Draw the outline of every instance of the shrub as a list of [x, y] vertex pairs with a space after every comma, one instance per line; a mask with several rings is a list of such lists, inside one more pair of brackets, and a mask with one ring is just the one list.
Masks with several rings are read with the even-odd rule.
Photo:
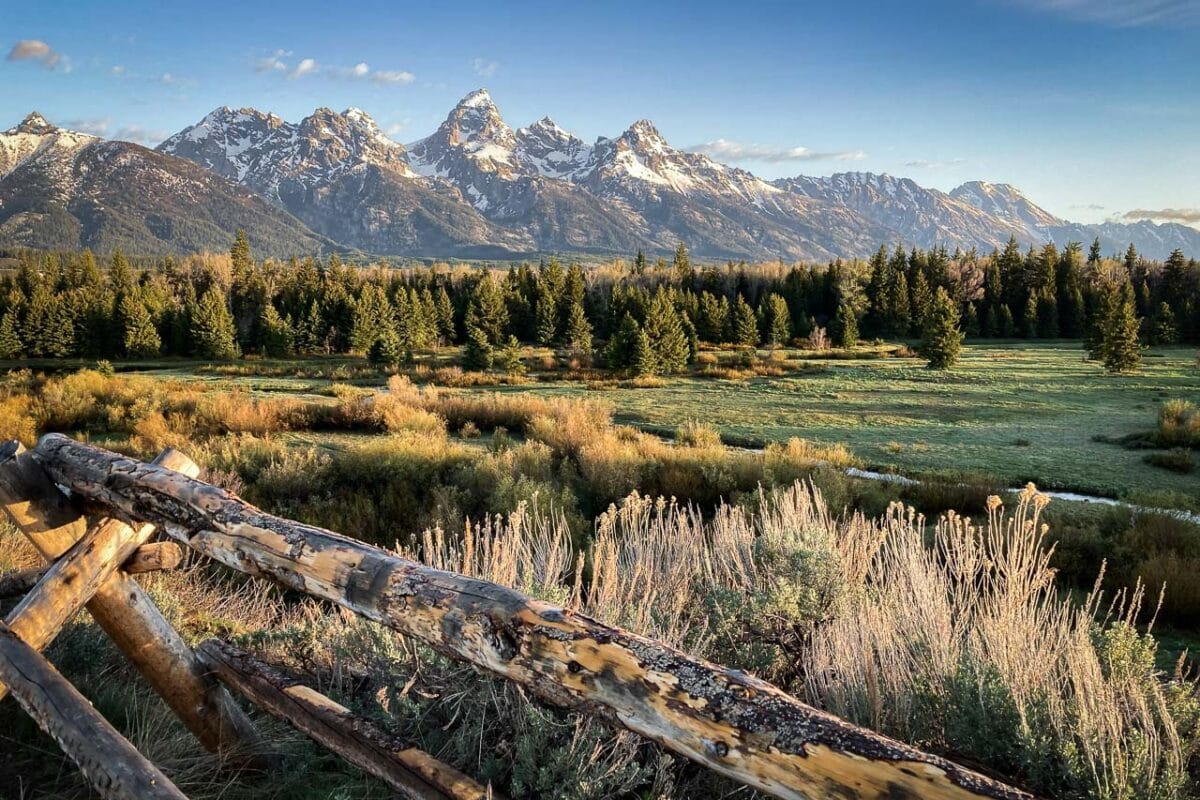
[[1160, 446], [1200, 447], [1200, 409], [1190, 400], [1174, 399], [1164, 403], [1160, 409], [1157, 432], [1157, 439]]
[[1153, 466], [1184, 474], [1191, 473], [1195, 466], [1194, 459], [1190, 450], [1182, 447], [1177, 447], [1168, 451], [1147, 454], [1143, 458], [1144, 462]]

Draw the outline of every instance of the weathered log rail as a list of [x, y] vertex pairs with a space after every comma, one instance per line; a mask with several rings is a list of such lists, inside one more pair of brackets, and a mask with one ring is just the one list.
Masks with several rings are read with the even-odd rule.
[[[778, 798], [926, 798], [933, 800], [976, 798], [1029, 798], [1027, 794], [944, 759], [858, 727], [802, 703], [763, 681], [689, 656], [657, 642], [530, 598], [492, 583], [433, 569], [335, 533], [267, 514], [220, 489], [160, 465], [148, 464], [50, 433], [32, 451], [37, 466], [78, 499], [136, 529], [147, 522], [188, 547], [240, 571], [269, 578], [291, 588], [334, 603], [423, 642], [442, 653], [519, 684], [546, 702], [583, 711], [638, 733], [691, 760]], [[9, 502], [10, 515], [19, 520], [22, 510]], [[212, 652], [208, 662], [220, 673]]]

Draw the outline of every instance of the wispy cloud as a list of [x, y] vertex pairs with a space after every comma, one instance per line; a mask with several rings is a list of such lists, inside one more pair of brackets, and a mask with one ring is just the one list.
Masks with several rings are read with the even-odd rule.
[[287, 64], [283, 59], [290, 57], [293, 52], [280, 49], [275, 51], [270, 55], [260, 59], [255, 62], [255, 71], [260, 72], [267, 72], [271, 71], [284, 72], [288, 68]]
[[197, 82], [193, 79], [181, 77], [170, 72], [164, 72], [156, 77], [155, 81], [163, 85], [180, 87], [185, 86], [195, 86]]
[[1130, 220], [1149, 220], [1157, 222], [1174, 222], [1194, 226], [1200, 226], [1200, 208], [1193, 209], [1183, 208], [1167, 208], [1158, 210], [1144, 209], [1136, 209], [1123, 214], [1121, 219]]
[[166, 132], [159, 129], [149, 129], [143, 126], [136, 124], [125, 125], [114, 128], [111, 118], [107, 117], [100, 118], [87, 118], [71, 120], [66, 123], [67, 128], [100, 137], [123, 141], [127, 141], [148, 146], [154, 145], [166, 138]]
[[395, 71], [379, 70], [371, 73], [370, 77], [373, 82], [380, 84], [387, 84], [406, 85], [415, 82], [415, 75], [407, 71]]
[[1106, 207], [1102, 205], [1093, 203], [1087, 203], [1083, 204], [1073, 204], [1069, 206], [1072, 210], [1097, 211], [1101, 211], [1106, 210]]
[[67, 121], [66, 126], [67, 128], [96, 136], [107, 137], [111, 125], [110, 118], [104, 118], [78, 119]]
[[150, 147], [157, 144], [166, 138], [168, 134], [160, 129], [149, 129], [137, 124], [131, 124], [117, 129], [111, 138], [122, 141], [127, 141]]
[[333, 79], [355, 81], [368, 81], [383, 85], [405, 85], [413, 83], [417, 78], [412, 72], [398, 70], [375, 70], [365, 61], [360, 61], [350, 66], [322, 65], [314, 57], [306, 57], [293, 62], [293, 51], [280, 49], [254, 62], [254, 71], [261, 73], [277, 73], [291, 80], [320, 76]]
[[302, 58], [288, 73], [289, 79], [298, 79], [316, 73], [320, 67], [314, 58]]
[[1053, 13], [1080, 21], [1122, 28], [1132, 27], [1193, 25], [1200, 24], [1200, 5], [1193, 0], [1006, 0], [1004, 1], [1038, 11]]
[[472, 70], [477, 76], [485, 78], [490, 78], [495, 75], [500, 66], [499, 62], [493, 60], [489, 60], [479, 57], [472, 59]]
[[930, 170], [940, 170], [962, 165], [966, 163], [966, 159], [960, 158], [950, 158], [952, 159], [938, 160], [917, 159], [911, 161], [905, 162], [905, 166], [911, 168]]
[[753, 161], [769, 163], [782, 163], [816, 161], [853, 161], [865, 159], [867, 155], [863, 150], [829, 151], [815, 151], [803, 146], [787, 147], [773, 147], [756, 144], [748, 144], [725, 139], [717, 139], [712, 141], [692, 146], [686, 149], [692, 152], [707, 155], [717, 160], [732, 161]]
[[6, 57], [9, 62], [28, 61], [41, 64], [46, 69], [64, 72], [71, 72], [70, 60], [52, 48], [45, 41], [33, 39], [16, 41]]
[[128, 76], [128, 69], [123, 65], [114, 65], [108, 70], [111, 76], [120, 78]]

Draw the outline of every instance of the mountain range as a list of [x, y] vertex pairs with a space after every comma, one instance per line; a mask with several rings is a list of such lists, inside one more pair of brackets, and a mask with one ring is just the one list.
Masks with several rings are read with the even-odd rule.
[[946, 193], [886, 174], [852, 173], [768, 181], [704, 155], [672, 147], [649, 120], [639, 120], [618, 136], [588, 144], [547, 117], [515, 130], [507, 124], [487, 90], [477, 90], [459, 102], [433, 134], [405, 146], [387, 137], [367, 113], [354, 107], [340, 113], [322, 107], [295, 124], [256, 109], [221, 107], [152, 149], [57, 128], [35, 113], [0, 136], [0, 245], [179, 253], [226, 246], [234, 230], [244, 227], [260, 252], [271, 255], [335, 250], [408, 257], [514, 258], [549, 252], [629, 255], [633, 251], [670, 252], [682, 240], [698, 258], [814, 260], [867, 255], [882, 244], [991, 250], [1015, 237], [1023, 246], [1099, 239], [1106, 252], [1123, 251], [1131, 242], [1146, 256], [1162, 259], [1176, 247], [1200, 254], [1200, 230], [1177, 224], [1075, 224], [1046, 212], [1011, 185], [970, 182]]

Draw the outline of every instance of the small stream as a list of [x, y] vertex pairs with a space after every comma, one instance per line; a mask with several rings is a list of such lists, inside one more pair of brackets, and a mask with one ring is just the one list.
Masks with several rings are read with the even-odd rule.
[[[1139, 505], [1115, 499], [1072, 492], [1046, 490], [1038, 489], [1039, 493], [1051, 498], [1071, 502], [1091, 503], [1128, 508], [1136, 513], [1148, 513], [1171, 516], [1200, 526], [1200, 513], [1189, 512], [1184, 510], [1159, 508]], [[906, 486], [918, 485], [921, 481], [902, 475], [878, 472], [851, 467], [843, 470], [848, 476]], [[1022, 492], [1025, 487], [1017, 487], [1006, 490], [1015, 493]]]

